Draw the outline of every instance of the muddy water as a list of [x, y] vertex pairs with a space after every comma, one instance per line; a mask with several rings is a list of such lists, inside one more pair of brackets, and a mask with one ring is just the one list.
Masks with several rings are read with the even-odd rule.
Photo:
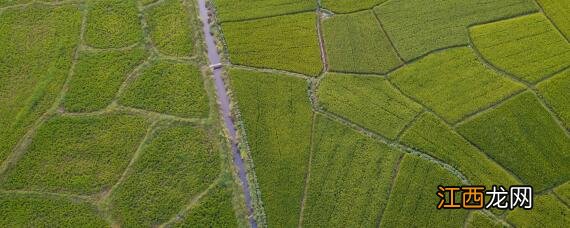
[[[231, 147], [234, 165], [238, 168], [238, 174], [244, 193], [246, 206], [248, 211], [250, 226], [256, 228], [257, 224], [253, 216], [253, 210], [249, 185], [247, 180], [246, 171], [243, 159], [241, 158], [239, 149], [237, 145], [236, 130], [235, 125], [231, 117], [230, 106], [230, 99], [227, 93], [226, 86], [222, 78], [222, 71], [221, 67], [212, 68], [215, 84], [217, 97], [224, 123], [229, 133], [231, 143]], [[206, 4], [206, 0], [198, 0], [200, 17], [203, 24], [203, 31], [207, 47], [207, 52], [210, 66], [220, 64], [220, 58], [214, 39], [210, 31], [208, 11]]]

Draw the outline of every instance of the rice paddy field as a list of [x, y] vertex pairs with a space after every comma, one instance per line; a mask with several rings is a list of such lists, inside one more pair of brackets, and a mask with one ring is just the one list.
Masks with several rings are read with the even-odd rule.
[[[567, 227], [570, 219], [570, 3], [561, 0], [143, 0], [0, 0], [0, 227]], [[533, 186], [533, 209], [438, 209], [438, 186], [482, 186], [489, 190], [493, 186]], [[462, 200], [460, 192], [454, 193], [456, 203]]]

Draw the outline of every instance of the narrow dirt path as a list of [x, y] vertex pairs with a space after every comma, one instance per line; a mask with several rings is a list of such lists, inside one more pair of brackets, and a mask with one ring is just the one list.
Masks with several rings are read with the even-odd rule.
[[239, 151], [235, 125], [233, 119], [231, 118], [230, 103], [230, 99], [227, 93], [226, 86], [223, 80], [220, 57], [210, 29], [208, 10], [206, 6], [206, 0], [199, 0], [198, 2], [200, 18], [203, 24], [203, 32], [207, 48], [208, 58], [214, 76], [214, 80], [218, 102], [220, 106], [220, 111], [226, 128], [229, 134], [234, 165], [238, 170], [238, 174], [244, 194], [249, 220], [251, 227], [256, 228], [257, 224], [253, 215], [253, 210], [249, 184], [244, 163]]

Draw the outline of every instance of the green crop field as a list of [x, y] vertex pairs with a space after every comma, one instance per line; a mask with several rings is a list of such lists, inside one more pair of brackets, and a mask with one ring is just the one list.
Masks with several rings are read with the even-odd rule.
[[252, 71], [234, 69], [229, 72], [231, 84], [235, 92], [234, 96], [240, 112], [243, 117], [243, 125], [246, 130], [252, 158], [255, 162], [256, 175], [260, 183], [267, 219], [279, 226], [291, 227], [297, 224], [300, 211], [299, 201], [303, 192], [304, 176], [306, 171], [309, 154], [311, 137], [312, 113], [307, 92], [308, 83], [303, 79]]
[[[562, 184], [567, 181], [570, 174], [570, 141], [567, 132], [558, 125], [554, 119], [540, 103], [535, 95], [530, 92], [526, 92], [481, 115], [458, 126], [458, 130], [500, 164], [516, 173], [524, 183], [531, 184], [538, 191]], [[527, 167], [536, 167], [531, 170]]]
[[385, 208], [387, 202], [389, 189], [396, 164], [402, 153], [361, 134], [354, 130], [322, 116], [317, 116], [316, 123], [313, 154], [311, 169], [311, 179], [308, 189], [304, 215], [304, 225], [311, 227], [325, 226], [330, 227], [359, 227], [373, 224], [378, 220], [379, 212]]
[[315, 76], [321, 71], [322, 67], [320, 56], [318, 41], [316, 36], [317, 32], [315, 26], [317, 16], [313, 13], [303, 13], [291, 15], [282, 16], [239, 22], [234, 22], [222, 23], [222, 27], [228, 47], [231, 63], [243, 65], [266, 68], [272, 68], [300, 73]]
[[231, 162], [231, 154], [219, 122], [213, 84], [202, 50], [203, 40], [197, 17], [197, 3], [185, 0], [151, 1], [128, 0], [0, 1], [0, 108], [0, 227], [197, 227], [246, 227], [247, 215], [243, 192]]
[[570, 10], [570, 5], [564, 0], [537, 0], [537, 3], [541, 6], [545, 13], [547, 17], [549, 17], [555, 25], [566, 38], [570, 38], [570, 22], [567, 15]]
[[249, 19], [260, 18], [282, 15], [310, 11], [316, 9], [317, 2], [313, 0], [242, 0], [238, 1], [232, 0], [214, 0], [216, 7], [216, 12], [218, 17], [221, 22], [232, 21], [241, 21]]
[[115, 48], [128, 46], [139, 42], [143, 37], [141, 23], [138, 18], [137, 0], [87, 0], [88, 12], [87, 25], [85, 29], [85, 40], [87, 45], [99, 48]]
[[123, 82], [134, 69], [137, 66], [143, 62], [147, 55], [142, 47], [137, 47], [130, 50], [122, 51], [115, 51], [89, 52], [81, 53], [75, 70], [75, 74], [70, 83], [68, 91], [64, 99], [64, 105], [66, 110], [72, 112], [86, 112], [100, 110], [110, 105]]
[[549, 79], [544, 81], [537, 85], [537, 87], [541, 94], [543, 95], [549, 105], [550, 104], [553, 108], [553, 109], [560, 117], [565, 124], [566, 128], [570, 130], [570, 99], [567, 95], [570, 90], [570, 70], [567, 70], [561, 73], [560, 73]]
[[[570, 7], [567, 0], [133, 0], [0, 0], [0, 227], [331, 227], [567, 227], [570, 222]], [[507, 203], [527, 197], [508, 190], [516, 186], [532, 187], [532, 209], [517, 205], [507, 208], [448, 208], [453, 195], [455, 205], [465, 206], [470, 197], [472, 207], [479, 197], [463, 188], [450, 195], [443, 187], [484, 186], [483, 206], [493, 204], [489, 191], [499, 186], [506, 188]]]
[[331, 73], [326, 75], [320, 83], [318, 90], [318, 95], [319, 103], [324, 109], [334, 113], [352, 121], [364, 127], [390, 138], [395, 138], [400, 131], [421, 111], [421, 106], [404, 96], [393, 87], [384, 77], [348, 75]]
[[455, 167], [464, 174], [473, 183], [477, 183], [489, 187], [495, 183], [501, 183], [505, 185], [512, 185], [521, 184], [515, 178], [480, 151], [461, 136], [456, 133], [444, 123], [432, 114], [424, 113], [402, 136], [403, 143], [427, 153]]
[[323, 24], [324, 30], [324, 39], [331, 71], [342, 72], [371, 73], [385, 73], [394, 68], [402, 63], [387, 37], [381, 27], [372, 11], [364, 11], [352, 14], [340, 15], [324, 20]]
[[391, 81], [406, 94], [416, 99], [450, 122], [454, 123], [466, 116], [491, 105], [495, 102], [523, 88], [520, 84], [511, 81], [502, 75], [487, 68], [479, 61], [472, 50], [463, 47], [451, 49], [430, 55], [418, 61], [403, 67], [389, 75]]
[[119, 100], [119, 103], [129, 106], [183, 117], [207, 117], [209, 110], [208, 97], [205, 90], [201, 72], [194, 66], [188, 64], [176, 63], [171, 63], [164, 61], [154, 62], [147, 68], [142, 70], [141, 75], [133, 81]]
[[396, 48], [402, 57], [407, 61], [417, 58], [434, 50], [468, 43], [468, 34], [465, 28], [468, 26], [508, 17], [537, 11], [537, 8], [532, 0], [448, 0], [435, 2], [422, 0], [411, 0], [402, 5], [400, 1], [389, 1], [373, 9], [383, 24], [386, 31], [393, 41]]
[[192, 16], [195, 14], [189, 14], [186, 12], [194, 12], [188, 9], [180, 0], [167, 0], [157, 5], [156, 5], [149, 9], [147, 15], [151, 37], [159, 51], [168, 55], [179, 56], [189, 56], [193, 55], [194, 45], [194, 37], [195, 35], [192, 29], [194, 25]]
[[472, 39], [475, 47], [483, 56], [488, 61], [492, 64], [525, 80], [531, 82], [536, 82], [541, 79], [570, 66], [570, 43], [556, 30], [545, 16], [541, 14], [533, 14], [531, 15], [474, 27], [470, 29]]

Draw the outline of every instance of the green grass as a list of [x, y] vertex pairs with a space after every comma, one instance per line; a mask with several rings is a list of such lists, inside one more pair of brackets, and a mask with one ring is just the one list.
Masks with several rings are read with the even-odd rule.
[[188, 126], [177, 126], [165, 129], [160, 129], [152, 140], [145, 145], [140, 157], [134, 164], [127, 177], [112, 194], [110, 200], [110, 206], [116, 220], [124, 226], [129, 227], [147, 227], [156, 226], [167, 221], [185, 207], [195, 195], [205, 190], [219, 176], [221, 164], [219, 151], [215, 149], [209, 135], [203, 130]]
[[182, 217], [182, 220], [172, 225], [175, 227], [218, 227], [222, 228], [229, 227], [238, 227], [235, 214], [232, 205], [232, 200], [231, 183], [220, 183], [210, 190], [207, 195], [202, 198], [198, 203], [198, 204], [191, 208], [190, 212]]
[[309, 227], [367, 227], [376, 225], [379, 213], [386, 206], [388, 195], [396, 164], [402, 153], [387, 146], [348, 127], [319, 115], [316, 124], [315, 140], [308, 193], [305, 207], [303, 225]]
[[316, 2], [313, 0], [242, 0], [238, 1], [232, 0], [213, 0], [216, 9], [216, 13], [219, 21], [223, 22], [228, 21], [236, 21], [249, 19], [275, 16], [308, 11], [316, 9]]
[[567, 180], [570, 173], [570, 139], [539, 102], [531, 92], [525, 92], [491, 110], [484, 113], [458, 126], [458, 130], [470, 140], [476, 144], [501, 165], [517, 174], [524, 183], [532, 185], [537, 192], [562, 183]]
[[18, 4], [24, 4], [32, 2], [34, 0], [0, 0], [0, 7], [12, 6]]
[[560, 30], [567, 39], [570, 38], [570, 22], [568, 19], [568, 12], [570, 12], [570, 4], [568, 4], [566, 0], [537, 0], [537, 2], [544, 10], [544, 12], [553, 22]]
[[255, 172], [261, 190], [268, 226], [289, 227], [297, 226], [300, 210], [300, 202], [303, 191], [304, 181], [309, 156], [311, 132], [312, 114], [307, 91], [309, 83], [303, 79], [281, 75], [233, 69], [229, 73], [234, 95], [234, 99], [241, 113], [241, 119], [244, 123], [251, 154], [255, 167]]
[[151, 39], [159, 51], [167, 55], [178, 56], [189, 56], [193, 55], [194, 45], [194, 33], [192, 29], [195, 24], [191, 24], [192, 20], [191, 16], [194, 16], [188, 8], [179, 0], [167, 0], [151, 8], [147, 11], [147, 15]]
[[167, 61], [157, 61], [147, 68], [143, 70], [140, 76], [133, 82], [129, 86], [118, 102], [132, 107], [184, 117], [207, 117], [209, 110], [209, 101], [205, 90], [202, 76], [200, 70], [196, 67], [188, 64], [165, 62]]
[[240, 22], [223, 23], [222, 26], [225, 39], [227, 43], [231, 62], [235, 64], [246, 65], [256, 67], [271, 68], [290, 71], [315, 76], [321, 71], [322, 66], [316, 28], [316, 14], [312, 13], [307, 13], [283, 16]]
[[488, 189], [493, 185], [500, 185], [508, 187], [509, 185], [521, 184], [513, 177], [496, 163], [459, 135], [444, 123], [432, 114], [428, 113], [424, 113], [402, 136], [403, 143], [420, 150], [454, 167], [464, 174], [470, 181], [473, 185], [485, 185]]
[[5, 227], [109, 227], [105, 220], [99, 215], [95, 206], [88, 203], [68, 199], [60, 197], [32, 195], [25, 195], [0, 193], [0, 226]]
[[414, 98], [428, 107], [451, 123], [457, 122], [463, 117], [491, 105], [495, 102], [523, 88], [522, 84], [516, 84], [505, 77], [485, 67], [477, 58], [472, 50], [468, 48], [456, 48], [430, 55], [416, 62], [399, 69], [390, 75], [392, 82], [406, 94]]
[[389, 0], [360, 0], [356, 1], [352, 0], [322, 0], [322, 8], [332, 11], [336, 13], [347, 13], [354, 12], [359, 10], [370, 9], [375, 6], [388, 1]]
[[125, 51], [115, 51], [87, 52], [81, 53], [73, 75], [70, 82], [69, 88], [63, 101], [66, 111], [73, 112], [88, 112], [102, 109], [109, 105], [116, 95], [121, 85], [127, 77], [134, 69], [137, 65], [141, 64], [147, 55], [142, 47], [138, 47], [133, 49]]
[[128, 46], [140, 41], [143, 37], [142, 28], [138, 16], [138, 10], [136, 4], [136, 0], [88, 0], [88, 14], [85, 38], [85, 42], [89, 45], [98, 48], [112, 48]]
[[480, 212], [472, 212], [472, 213], [469, 217], [466, 223], [466, 228], [489, 228], [491, 227], [496, 228], [509, 227], [505, 225]]
[[536, 82], [545, 77], [561, 70], [570, 65], [570, 45], [562, 35], [554, 28], [550, 22], [543, 14], [538, 13], [530, 15], [483, 25], [470, 28], [471, 34], [475, 48], [482, 54], [484, 58], [492, 64], [528, 82]]
[[565, 202], [567, 203], [565, 204], [570, 204], [570, 181], [557, 187], [553, 190], [555, 194]]
[[350, 75], [328, 73], [320, 83], [317, 93], [320, 105], [326, 110], [334, 113], [352, 121], [366, 128], [393, 139], [404, 127], [410, 121], [421, 111], [421, 106], [408, 99], [399, 92], [383, 77]]
[[398, 1], [390, 1], [375, 9], [388, 34], [392, 39], [396, 48], [406, 61], [412, 60], [433, 50], [456, 45], [464, 45], [468, 43], [468, 37], [467, 26], [527, 13], [537, 11], [537, 7], [532, 0], [457, 0], [439, 1], [411, 0], [406, 2]]
[[0, 126], [0, 162], [4, 161], [33, 122], [49, 109], [57, 98], [70, 69], [74, 49], [78, 43], [81, 21], [81, 15], [78, 6], [51, 7], [35, 5], [27, 7], [10, 9], [0, 13]]
[[568, 96], [568, 91], [570, 91], [570, 69], [560, 73], [553, 77], [538, 84], [537, 88], [541, 94], [546, 100], [548, 104], [552, 106], [554, 110], [560, 117], [564, 123], [566, 128], [570, 130], [570, 99]]
[[323, 21], [325, 46], [327, 51], [328, 59], [331, 71], [344, 72], [369, 73], [384, 73], [396, 67], [402, 63], [397, 54], [391, 45], [389, 40], [386, 36], [372, 11], [363, 11], [358, 13], [342, 15], [336, 15], [329, 19]]
[[387, 206], [382, 216], [380, 227], [427, 227], [435, 224], [439, 227], [458, 227], [462, 226], [467, 215], [467, 210], [437, 210], [436, 207], [439, 202], [439, 198], [436, 194], [438, 185], [449, 186], [456, 186], [460, 184], [460, 180], [446, 170], [434, 163], [429, 162], [412, 155], [406, 154], [402, 162], [393, 187], [390, 196]]
[[517, 226], [524, 227], [564, 227], [570, 224], [570, 209], [553, 196], [550, 194], [546, 194], [548, 195], [534, 196], [533, 208], [530, 210], [525, 210], [518, 208], [507, 215], [507, 220]]
[[9, 189], [60, 192], [79, 194], [94, 194], [110, 188], [119, 178], [122, 172], [126, 167], [145, 133], [147, 123], [143, 118], [125, 115], [107, 115], [105, 116], [71, 117], [58, 117], [51, 119], [39, 128], [31, 144], [21, 160], [0, 179], [0, 185], [5, 189]]

